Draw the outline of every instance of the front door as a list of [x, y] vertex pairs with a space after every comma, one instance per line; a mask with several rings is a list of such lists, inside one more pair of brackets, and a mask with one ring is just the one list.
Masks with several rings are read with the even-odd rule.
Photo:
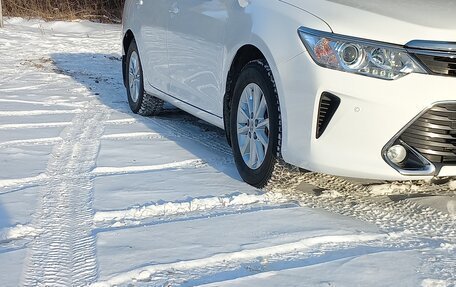
[[139, 47], [145, 79], [144, 84], [146, 91], [150, 91], [150, 86], [167, 93], [169, 84], [168, 71], [167, 44], [167, 32], [170, 18], [169, 14], [170, 0], [138, 0], [137, 8], [140, 9], [138, 14], [141, 20], [140, 34], [141, 43], [138, 43]]
[[222, 86], [222, 71], [224, 52], [224, 40], [225, 26], [228, 20], [228, 9], [232, 7], [233, 0], [175, 0], [170, 11], [170, 22], [168, 34], [169, 75], [171, 80], [169, 94], [193, 106], [219, 117], [223, 115], [222, 105], [224, 90]]

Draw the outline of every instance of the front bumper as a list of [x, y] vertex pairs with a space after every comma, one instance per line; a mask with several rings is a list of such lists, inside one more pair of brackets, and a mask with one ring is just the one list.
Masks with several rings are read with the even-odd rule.
[[[278, 67], [279, 78], [277, 82], [280, 98], [283, 121], [282, 155], [285, 161], [305, 169], [341, 176], [385, 180], [400, 180], [427, 179], [437, 176], [456, 176], [456, 167], [444, 165], [436, 169], [434, 174], [426, 174], [404, 175], [385, 161], [382, 151], [386, 145], [415, 118], [438, 102], [456, 102], [456, 78], [418, 74], [411, 74], [395, 81], [388, 81], [322, 68], [316, 65], [306, 52]], [[326, 91], [340, 98], [340, 105], [322, 136], [317, 139], [317, 122], [320, 97]]]

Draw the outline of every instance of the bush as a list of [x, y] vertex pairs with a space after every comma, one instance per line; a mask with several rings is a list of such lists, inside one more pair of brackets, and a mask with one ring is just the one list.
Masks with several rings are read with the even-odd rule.
[[6, 16], [37, 17], [49, 20], [58, 20], [87, 19], [105, 22], [120, 22], [124, 0], [3, 0], [3, 12]]

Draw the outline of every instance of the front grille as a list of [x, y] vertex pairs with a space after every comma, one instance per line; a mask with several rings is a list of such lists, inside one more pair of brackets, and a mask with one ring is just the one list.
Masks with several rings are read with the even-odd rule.
[[456, 53], [440, 53], [432, 55], [433, 54], [419, 54], [419, 52], [414, 55], [433, 73], [436, 74], [449, 76], [456, 77]]
[[411, 126], [407, 128], [400, 138], [404, 142], [415, 149], [419, 152], [432, 163], [451, 164], [456, 164], [456, 103], [452, 104], [440, 104], [433, 107], [416, 120]]
[[429, 41], [415, 40], [407, 43], [405, 47], [410, 54], [414, 55], [417, 60], [427, 69], [429, 73], [437, 75], [443, 75], [447, 76], [456, 77], [456, 42]]

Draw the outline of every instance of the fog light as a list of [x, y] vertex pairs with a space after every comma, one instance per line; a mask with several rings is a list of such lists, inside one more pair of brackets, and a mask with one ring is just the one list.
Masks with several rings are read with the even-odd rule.
[[402, 163], [406, 158], [407, 156], [407, 150], [401, 145], [395, 145], [388, 149], [387, 154], [388, 159], [392, 161], [393, 163], [398, 164]]

